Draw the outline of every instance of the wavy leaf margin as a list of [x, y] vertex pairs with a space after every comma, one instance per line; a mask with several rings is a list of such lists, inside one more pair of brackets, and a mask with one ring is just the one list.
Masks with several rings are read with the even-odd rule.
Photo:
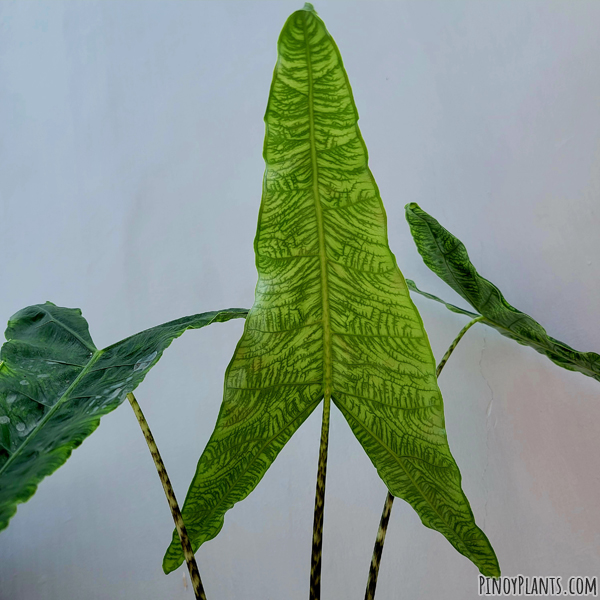
[[213, 323], [247, 316], [247, 309], [230, 309], [203, 313], [175, 320], [141, 332], [101, 350], [96, 348], [89, 333], [89, 328], [79, 309], [62, 308], [48, 302], [23, 308], [10, 319], [5, 335], [7, 340], [0, 353], [0, 530], [6, 528], [19, 503], [26, 502], [35, 492], [40, 482], [65, 463], [74, 449], [98, 427], [101, 417], [118, 407], [130, 393], [139, 385], [173, 340], [189, 329], [197, 329]]
[[[466, 247], [461, 241], [446, 229], [433, 217], [420, 208], [415, 202], [405, 205], [405, 215], [418, 250], [427, 266], [484, 317], [482, 322], [521, 344], [529, 346], [547, 357], [557, 365], [568, 370], [576, 371], [600, 381], [600, 355], [594, 352], [581, 352], [548, 335], [545, 329], [530, 316], [520, 311], [507, 302], [500, 290], [491, 282], [480, 275], [470, 260]], [[434, 296], [422, 292], [415, 287], [415, 291], [430, 298], [451, 306]]]

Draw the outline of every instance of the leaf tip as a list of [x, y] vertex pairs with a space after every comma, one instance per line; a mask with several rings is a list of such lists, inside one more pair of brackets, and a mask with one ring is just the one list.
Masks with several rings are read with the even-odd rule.
[[176, 530], [174, 531], [172, 540], [163, 558], [162, 565], [163, 572], [167, 575], [179, 568], [184, 563], [185, 559], [183, 553], [179, 536]]
[[306, 2], [302, 10], [312, 12], [316, 12], [313, 5], [310, 3]]
[[486, 577], [490, 578], [497, 579], [501, 577], [501, 572], [499, 564], [498, 564], [497, 559], [495, 564], [491, 566], [486, 566], [486, 568], [481, 568], [480, 573]]
[[166, 555], [163, 560], [162, 565], [163, 573], [166, 575], [170, 574], [174, 569], [173, 569], [171, 564], [167, 562], [167, 560]]

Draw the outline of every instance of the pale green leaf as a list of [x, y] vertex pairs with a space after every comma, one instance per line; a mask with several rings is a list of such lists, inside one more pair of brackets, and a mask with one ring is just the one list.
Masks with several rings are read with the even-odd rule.
[[[442, 401], [435, 374], [435, 363], [423, 325], [387, 242], [385, 212], [375, 183], [367, 165], [367, 152], [357, 125], [358, 116], [339, 51], [311, 5], [289, 17], [278, 41], [278, 57], [267, 108], [264, 153], [266, 168], [255, 248], [258, 279], [255, 302], [248, 316], [242, 337], [226, 373], [223, 403], [213, 435], [200, 459], [182, 511], [194, 549], [220, 532], [226, 511], [253, 491], [286, 442], [324, 397], [331, 397], [345, 417], [391, 492], [409, 502], [417, 511], [425, 525], [439, 531], [486, 575], [499, 575], [497, 560], [485, 534], [477, 527], [461, 485], [460, 474], [447, 444]], [[167, 573], [184, 560], [176, 534], [162, 564]]]
[[0, 368], [0, 529], [5, 528], [17, 509], [17, 504], [27, 501], [35, 492], [40, 481], [65, 463], [73, 450], [96, 429], [102, 416], [115, 409], [141, 382], [173, 340], [187, 330], [246, 316], [246, 309], [232, 309], [204, 313], [172, 321], [137, 334], [102, 350], [96, 348], [90, 336], [87, 323], [80, 310], [57, 307], [51, 303], [24, 308], [10, 319], [6, 333], [7, 342], [2, 346]]
[[[419, 252], [427, 266], [459, 294], [485, 318], [481, 322], [496, 329], [502, 334], [545, 355], [558, 365], [568, 370], [577, 371], [600, 381], [600, 355], [594, 352], [579, 352], [566, 344], [548, 335], [543, 327], [531, 317], [510, 305], [496, 286], [486, 279], [480, 276], [470, 260], [464, 244], [416, 204], [412, 203], [405, 206], [406, 217]], [[444, 302], [435, 297], [431, 298]]]

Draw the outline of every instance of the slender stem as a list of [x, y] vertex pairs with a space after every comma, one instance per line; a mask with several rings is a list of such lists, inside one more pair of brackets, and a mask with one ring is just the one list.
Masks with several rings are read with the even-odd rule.
[[164, 490], [169, 504], [174, 522], [180, 538], [183, 551], [187, 564], [193, 589], [197, 600], [206, 600], [206, 597], [192, 548], [186, 529], [170, 480], [156, 444], [148, 424], [138, 403], [133, 393], [129, 393], [127, 397], [133, 409], [142, 430], [153, 459]]
[[310, 582], [310, 587], [309, 600], [320, 600], [323, 524], [325, 493], [329, 427], [330, 415], [330, 400], [329, 395], [326, 395], [324, 400], [320, 447], [314, 514]]
[[[365, 600], [374, 600], [380, 563], [389, 520], [394, 500], [394, 496], [388, 491], [384, 506], [374, 547], [370, 568], [365, 596]], [[484, 318], [483, 316], [479, 316], [468, 323], [463, 327], [446, 352], [440, 361], [436, 369], [436, 377], [439, 377], [446, 363], [454, 350], [464, 335], [471, 327]]]
[[452, 353], [462, 338], [471, 327], [480, 321], [484, 319], [483, 315], [473, 319], [466, 324], [461, 330], [444, 355], [441, 360], [437, 367], [436, 372], [436, 377], [440, 377], [439, 376]]
[[365, 600], [369, 600], [374, 599], [380, 562], [382, 554], [388, 524], [394, 500], [394, 497], [388, 491], [383, 509], [378, 530], [371, 563], [365, 596]]

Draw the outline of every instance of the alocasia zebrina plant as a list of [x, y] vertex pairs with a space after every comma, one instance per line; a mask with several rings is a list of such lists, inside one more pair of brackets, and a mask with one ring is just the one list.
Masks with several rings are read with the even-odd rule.
[[[358, 116], [339, 51], [310, 3], [289, 18], [278, 41], [279, 54], [266, 113], [264, 189], [255, 244], [258, 279], [255, 303], [247, 317], [244, 332], [225, 375], [225, 393], [215, 430], [201, 458], [182, 511], [194, 550], [220, 532], [226, 511], [252, 491], [293, 433], [323, 400], [323, 421], [317, 490], [311, 595], [319, 596], [321, 539], [329, 418], [332, 401], [340, 409], [390, 491], [413, 505], [425, 525], [442, 533], [460, 553], [472, 560], [485, 575], [499, 576], [498, 561], [484, 533], [477, 527], [446, 439], [442, 399], [436, 380], [435, 363], [424, 328], [387, 241], [386, 218], [379, 192], [367, 164], [367, 151], [357, 125]], [[40, 480], [64, 463], [73, 449], [96, 428], [100, 417], [118, 406], [136, 387], [172, 340], [186, 330], [246, 315], [243, 308], [198, 315], [156, 327], [101, 351], [95, 348], [80, 312], [47, 304], [25, 308], [10, 321], [0, 374], [0, 517], [5, 527], [17, 504], [30, 498]], [[163, 563], [167, 573], [184, 561], [180, 537], [175, 536]]]
[[[442, 533], [458, 551], [473, 561], [484, 575], [499, 576], [499, 565], [488, 539], [477, 526], [461, 484], [461, 476], [447, 443], [442, 400], [435, 374], [435, 363], [424, 327], [387, 240], [385, 211], [375, 182], [367, 164], [367, 151], [357, 124], [358, 115], [338, 48], [310, 3], [290, 16], [279, 38], [277, 60], [267, 108], [264, 153], [266, 168], [255, 245], [258, 275], [255, 302], [246, 319], [244, 332], [225, 375], [224, 398], [215, 429], [198, 463], [182, 512], [194, 549], [219, 534], [226, 511], [250, 494], [291, 436], [323, 400], [323, 419], [316, 519], [322, 509], [330, 402], [339, 408], [391, 493], [411, 503], [425, 525]], [[176, 533], [163, 562], [166, 573], [176, 569], [184, 559]], [[315, 539], [313, 569], [320, 559], [320, 539]], [[313, 586], [318, 587], [318, 572], [313, 574]]]
[[[266, 112], [265, 175], [255, 246], [258, 281], [253, 309], [231, 309], [200, 314], [163, 324], [101, 350], [96, 349], [80, 311], [47, 304], [22, 309], [10, 320], [0, 361], [0, 529], [5, 528], [17, 505], [31, 497], [42, 478], [52, 473], [97, 426], [100, 418], [129, 398], [144, 431], [160, 472], [160, 457], [140, 409], [131, 393], [173, 340], [188, 329], [247, 316], [243, 333], [225, 375], [224, 397], [215, 429], [201, 457], [182, 510], [187, 534], [179, 526], [162, 564], [167, 573], [178, 567], [195, 550], [220, 532], [226, 511], [251, 493], [294, 432], [323, 401], [322, 431], [317, 484], [310, 598], [319, 599], [322, 525], [331, 402], [340, 410], [392, 495], [410, 502], [425, 525], [440, 532], [487, 577], [500, 575], [499, 563], [485, 534], [477, 527], [446, 437], [442, 398], [437, 382], [435, 363], [423, 324], [408, 289], [442, 302], [403, 278], [388, 244], [385, 212], [357, 123], [358, 115], [338, 48], [310, 3], [288, 19], [279, 38], [277, 62]], [[542, 352], [559, 365], [599, 378], [599, 355], [579, 352], [548, 336], [540, 325], [508, 304], [496, 287], [476, 273], [462, 244], [413, 203], [407, 207], [407, 216], [416, 244], [427, 265], [472, 305], [479, 315], [444, 302], [449, 309], [473, 318], [458, 336], [480, 321]], [[168, 497], [171, 492], [166, 473], [160, 473]], [[194, 587], [197, 598], [205, 598], [200, 582]], [[173, 493], [169, 499], [174, 516], [178, 509]], [[454, 345], [436, 368], [438, 375]]]

